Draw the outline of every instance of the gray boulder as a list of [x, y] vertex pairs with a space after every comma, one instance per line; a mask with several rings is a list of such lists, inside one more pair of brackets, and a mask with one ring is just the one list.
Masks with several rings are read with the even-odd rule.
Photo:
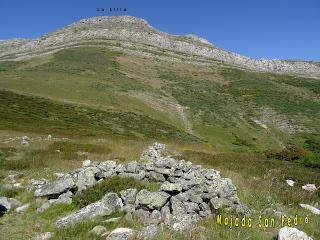
[[183, 202], [181, 201], [177, 198], [173, 196], [172, 198], [171, 196], [170, 203], [171, 203], [172, 215], [176, 216], [185, 215], [187, 213], [186, 208]]
[[100, 171], [96, 174], [96, 176], [98, 179], [105, 178], [116, 175], [116, 167], [117, 165], [115, 161], [109, 160], [110, 161], [105, 161], [100, 163], [97, 167], [98, 167]]
[[148, 190], [142, 189], [136, 196], [136, 205], [139, 206], [147, 207], [150, 209], [158, 209], [158, 210], [166, 204], [170, 196], [168, 193], [162, 192], [149, 192]]
[[129, 228], [116, 228], [107, 236], [106, 240], [128, 240], [136, 236], [137, 235], [137, 231], [134, 230]]
[[125, 172], [132, 173], [137, 173], [139, 170], [139, 166], [137, 162], [135, 161], [128, 163], [125, 167]]
[[177, 193], [182, 191], [182, 187], [181, 183], [172, 183], [166, 182], [161, 185], [160, 190], [163, 191], [171, 193]]
[[198, 204], [197, 203], [189, 202], [185, 202], [183, 203], [185, 207], [187, 213], [192, 213], [201, 211], [200, 210], [200, 208]]
[[156, 160], [161, 157], [161, 154], [165, 151], [166, 147], [164, 144], [156, 143], [154, 143], [149, 149], [143, 152], [140, 158], [141, 160], [146, 161], [151, 161]]
[[289, 227], [284, 227], [280, 229], [278, 233], [278, 240], [312, 240], [312, 238], [308, 236], [307, 235], [307, 234], [302, 231], [299, 230], [295, 228]]
[[15, 210], [17, 213], [21, 213], [26, 211], [30, 206], [30, 204], [28, 203], [26, 204], [25, 204], [21, 206], [16, 208]]
[[37, 212], [40, 213], [44, 212], [44, 211], [50, 207], [50, 203], [48, 202], [44, 202], [38, 209], [37, 207]]
[[85, 220], [92, 219], [98, 216], [105, 216], [109, 215], [114, 212], [114, 211], [119, 210], [122, 208], [122, 200], [114, 193], [109, 193], [104, 196], [102, 200], [91, 204], [79, 210], [64, 217], [60, 219], [56, 222], [57, 227], [61, 228], [66, 227]]
[[122, 199], [118, 197], [119, 196], [115, 193], [107, 193], [102, 199], [101, 201], [103, 202], [105, 206], [107, 206], [110, 210], [114, 211], [119, 210], [123, 207]]
[[109, 215], [113, 212], [100, 201], [97, 202], [93, 203], [79, 210], [64, 217], [60, 219], [56, 222], [57, 227], [60, 228], [68, 227], [75, 224], [85, 220], [92, 219], [98, 216], [104, 216]]
[[154, 172], [149, 172], [147, 176], [148, 176], [148, 178], [152, 181], [160, 182], [164, 182], [165, 180], [165, 178], [162, 174]]
[[75, 183], [73, 179], [70, 175], [67, 175], [66, 177], [58, 179], [55, 181], [51, 183], [45, 185], [41, 187], [34, 192], [35, 197], [43, 197], [45, 196], [49, 198], [58, 198], [61, 194], [73, 189], [76, 187]]
[[135, 201], [137, 193], [138, 192], [137, 189], [128, 189], [121, 191], [120, 194], [124, 204], [125, 205], [131, 204], [131, 205], [135, 204]]
[[8, 198], [6, 197], [0, 197], [0, 215], [1, 215], [10, 210], [11, 208], [11, 204]]
[[88, 167], [78, 173], [77, 182], [76, 180], [76, 185], [78, 189], [78, 191], [81, 191], [96, 184], [97, 180], [96, 180], [95, 176], [99, 171], [100, 170], [96, 167]]

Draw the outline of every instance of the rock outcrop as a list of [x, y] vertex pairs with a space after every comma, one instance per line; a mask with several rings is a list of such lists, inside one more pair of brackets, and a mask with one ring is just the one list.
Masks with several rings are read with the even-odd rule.
[[101, 43], [113, 49], [126, 51], [126, 53], [138, 55], [145, 57], [151, 57], [174, 61], [181, 61], [199, 64], [212, 64], [223, 63], [237, 67], [259, 71], [300, 74], [311, 76], [320, 76], [320, 64], [317, 62], [274, 60], [257, 60], [234, 53], [223, 50], [214, 46], [206, 40], [194, 35], [178, 36], [165, 33], [157, 30], [150, 26], [145, 20], [128, 16], [120, 16], [108, 17], [107, 16], [84, 19], [56, 31], [43, 36], [37, 39], [28, 40], [26, 39], [15, 39], [4, 41], [0, 41], [0, 60], [23, 60], [50, 53], [66, 48], [84, 45], [85, 46], [96, 46]]

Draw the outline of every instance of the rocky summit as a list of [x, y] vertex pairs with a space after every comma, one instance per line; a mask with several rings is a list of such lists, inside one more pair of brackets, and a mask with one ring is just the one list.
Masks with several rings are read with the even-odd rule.
[[172, 35], [159, 31], [152, 27], [144, 20], [139, 18], [128, 16], [115, 16], [111, 17], [96, 17], [84, 19], [51, 33], [47, 34], [36, 39], [13, 39], [4, 41], [0, 41], [0, 61], [15, 60], [26, 60], [37, 56], [56, 52], [62, 49], [80, 46], [95, 46], [104, 43], [108, 44], [111, 49], [122, 50], [130, 54], [173, 61], [180, 61], [210, 65], [218, 63], [222, 63], [240, 68], [248, 69], [257, 71], [296, 74], [311, 76], [320, 76], [320, 63], [316, 62], [277, 60], [258, 60], [247, 57], [218, 48], [204, 39], [195, 35], [191, 34], [183, 36]]
[[136, 189], [128, 189], [121, 191], [120, 195], [110, 192], [105, 192], [105, 196], [100, 200], [88, 205], [77, 211], [65, 216], [57, 221], [56, 225], [60, 228], [68, 227], [77, 223], [100, 216], [107, 216], [117, 211], [124, 211], [131, 214], [146, 226], [163, 224], [167, 227], [178, 231], [182, 231], [191, 227], [193, 223], [210, 216], [220, 210], [244, 214], [248, 214], [250, 210], [242, 204], [237, 196], [236, 188], [228, 178], [221, 178], [219, 172], [213, 169], [206, 169], [199, 165], [194, 165], [190, 162], [182, 160], [179, 161], [164, 154], [166, 145], [155, 143], [141, 155], [141, 160], [130, 162], [126, 164], [118, 164], [112, 160], [90, 165], [68, 173], [51, 182], [45, 182], [41, 185], [37, 185], [34, 194], [36, 198], [43, 197], [51, 200], [48, 201], [60, 201], [66, 197], [60, 197], [68, 193], [73, 193], [67, 197], [71, 200], [73, 194], [90, 187], [101, 181], [105, 181], [108, 177], [115, 176], [132, 177], [138, 180], [147, 182], [154, 181], [160, 184], [160, 190], [154, 192], [144, 189], [139, 191]]

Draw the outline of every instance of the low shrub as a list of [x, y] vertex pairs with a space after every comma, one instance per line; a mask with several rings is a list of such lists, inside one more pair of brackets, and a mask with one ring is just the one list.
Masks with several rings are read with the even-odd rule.
[[0, 184], [0, 196], [9, 197], [7, 198], [12, 198], [18, 195], [21, 192], [17, 189], [15, 189], [9, 188], [2, 184]]
[[314, 168], [320, 168], [320, 154], [314, 153], [307, 153], [302, 159], [302, 161], [301, 161], [304, 166]]
[[269, 150], [265, 151], [265, 154], [267, 158], [271, 158], [281, 160], [287, 161], [291, 161], [298, 160], [304, 157], [305, 153], [302, 149], [299, 148], [294, 145], [288, 145], [286, 148], [280, 151]]

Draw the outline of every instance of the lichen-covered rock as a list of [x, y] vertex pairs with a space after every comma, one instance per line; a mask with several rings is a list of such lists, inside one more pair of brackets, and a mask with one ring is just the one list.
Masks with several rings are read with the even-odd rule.
[[151, 225], [143, 227], [138, 235], [138, 239], [149, 240], [153, 239], [161, 232], [161, 228], [159, 224], [155, 224]]
[[136, 199], [136, 205], [141, 206], [147, 207], [150, 209], [158, 209], [158, 210], [165, 205], [168, 200], [170, 196], [168, 193], [162, 192], [150, 192], [147, 190], [143, 189], [137, 194]]
[[67, 177], [61, 178], [60, 178], [51, 183], [44, 185], [35, 191], [34, 195], [36, 196], [34, 197], [41, 197], [45, 196], [49, 198], [58, 198], [61, 194], [73, 189], [76, 187], [75, 183], [73, 179], [70, 175], [65, 176]]
[[120, 193], [121, 197], [123, 201], [124, 205], [128, 205], [129, 204], [134, 205], [135, 203], [136, 196], [138, 191], [136, 190], [138, 189], [125, 189], [127, 190], [122, 190]]
[[116, 167], [117, 165], [115, 161], [109, 160], [110, 161], [106, 161], [102, 162], [97, 166], [100, 171], [96, 174], [96, 176], [98, 179], [105, 178], [113, 176], [117, 175], [116, 174]]
[[166, 182], [161, 185], [160, 190], [163, 191], [171, 193], [175, 193], [183, 191], [182, 190], [182, 184], [180, 183], [172, 183]]
[[150, 181], [163, 182], [165, 181], [165, 178], [162, 174], [154, 172], [149, 172], [148, 175], [148, 179], [149, 177]]
[[121, 209], [122, 205], [122, 200], [114, 193], [109, 193], [104, 196], [102, 200], [91, 204], [79, 210], [64, 217], [60, 219], [56, 222], [57, 227], [61, 228], [66, 227], [85, 220], [92, 219], [98, 216], [105, 216], [109, 215], [115, 211]]
[[96, 184], [97, 180], [96, 180], [95, 176], [99, 171], [100, 170], [96, 167], [87, 167], [79, 172], [77, 178], [76, 185], [78, 189], [78, 191], [81, 191]]
[[104, 204], [106, 206], [113, 211], [115, 211], [121, 209], [123, 206], [122, 199], [118, 197], [119, 196], [115, 193], [107, 193], [101, 200]]
[[313, 206], [306, 204], [299, 204], [301, 207], [310, 211], [314, 214], [316, 215], [320, 215], [320, 209], [317, 208]]

